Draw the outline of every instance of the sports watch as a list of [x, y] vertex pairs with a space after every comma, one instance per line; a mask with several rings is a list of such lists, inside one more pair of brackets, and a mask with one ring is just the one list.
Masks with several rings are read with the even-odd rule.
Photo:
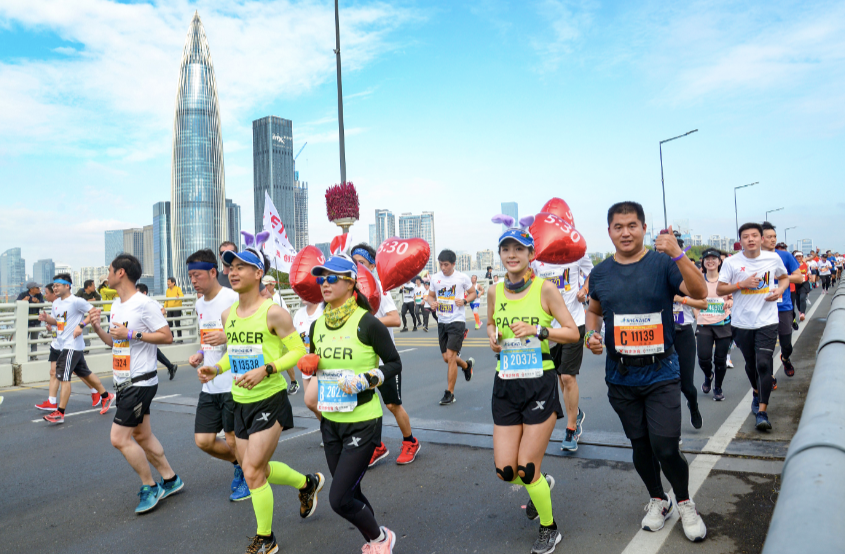
[[141, 332], [137, 332], [133, 333], [133, 338], [138, 341], [141, 341], [142, 337], [143, 336]]
[[268, 363], [269, 364], [266, 364], [264, 368], [267, 375], [267, 376], [271, 376], [275, 371], [273, 365]]
[[549, 330], [546, 328], [539, 325], [537, 325], [536, 330], [537, 337], [542, 341], [548, 339], [549, 334]]

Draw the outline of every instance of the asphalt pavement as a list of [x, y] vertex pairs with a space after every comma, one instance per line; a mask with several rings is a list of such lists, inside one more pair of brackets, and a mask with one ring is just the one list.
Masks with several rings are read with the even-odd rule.
[[[134, 515], [140, 481], [109, 442], [112, 413], [100, 416], [83, 385], [76, 381], [65, 424], [50, 427], [32, 405], [46, 398], [46, 385], [0, 389], [6, 400], [0, 409], [0, 454], [4, 495], [0, 499], [0, 552], [102, 553], [127, 550], [134, 552], [243, 552], [256, 527], [250, 502], [228, 502], [231, 466], [207, 456], [193, 444], [193, 413], [200, 387], [193, 369], [182, 363], [173, 382], [162, 369], [158, 394], [152, 410], [152, 426], [172, 466], [186, 483], [184, 491], [163, 501], [151, 514]], [[725, 402], [718, 402], [698, 391], [705, 426], [695, 431], [684, 407], [683, 448], [691, 466], [693, 497], [708, 528], [707, 541], [693, 546], [672, 519], [658, 534], [638, 531], [647, 494], [630, 461], [632, 455], [617, 418], [607, 401], [603, 358], [586, 352], [579, 380], [582, 409], [588, 414], [578, 452], [560, 452], [564, 423], [560, 421], [542, 468], [556, 477], [553, 499], [557, 521], [565, 536], [557, 550], [593, 553], [760, 552], [777, 495], [782, 459], [798, 424], [830, 298], [812, 293], [812, 316], [802, 325], [793, 359], [798, 374], [790, 380], [778, 371], [779, 389], [773, 393], [770, 415], [774, 429], [770, 434], [754, 431], [749, 410], [742, 406], [750, 391], [739, 349], [732, 350], [734, 365], [724, 382]], [[474, 377], [467, 383], [459, 372], [455, 405], [439, 406], [447, 374], [432, 330], [395, 334], [403, 362], [403, 402], [422, 446], [418, 459], [407, 467], [394, 464], [402, 438], [391, 415], [385, 410], [384, 439], [392, 454], [366, 474], [362, 487], [376, 510], [379, 521], [397, 532], [396, 553], [474, 552], [529, 552], [538, 526], [523, 515], [527, 492], [497, 480], [493, 464], [490, 400], [495, 363], [483, 330], [471, 329], [462, 355], [476, 358]], [[331, 511], [325, 489], [314, 517], [301, 521], [295, 491], [275, 486], [274, 530], [284, 552], [359, 553], [362, 541], [357, 531]], [[283, 433], [274, 457], [303, 472], [320, 471], [329, 476], [315, 420], [304, 407], [301, 393], [291, 397], [297, 427]], [[700, 386], [703, 376], [697, 369], [696, 384]]]

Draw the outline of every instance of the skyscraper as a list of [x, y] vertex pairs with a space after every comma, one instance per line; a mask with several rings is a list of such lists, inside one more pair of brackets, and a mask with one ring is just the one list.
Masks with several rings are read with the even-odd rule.
[[52, 259], [45, 259], [43, 260], [38, 260], [33, 266], [33, 280], [42, 285], [52, 282], [53, 278], [56, 274], [55, 268], [55, 264]]
[[90, 279], [95, 281], [95, 285], [99, 286], [103, 278], [107, 277], [108, 273], [108, 267], [99, 266], [101, 267], [88, 266], [86, 267], [81, 267], [78, 272], [79, 276], [79, 283], [81, 287], [84, 283], [84, 281]]
[[327, 259], [331, 256], [330, 249], [330, 243], [318, 243], [314, 245], [314, 246], [319, 249], [325, 258]]
[[807, 257], [811, 251], [813, 251], [814, 247], [812, 239], [801, 239], [797, 241], [797, 249], [801, 251]]
[[105, 265], [109, 266], [116, 256], [124, 251], [124, 230], [111, 230], [109, 231], [105, 231]]
[[[519, 218], [518, 213], [518, 204], [515, 202], [502, 202], [501, 205], [502, 214], [507, 215], [513, 217], [516, 222]], [[508, 226], [502, 225], [502, 231], [506, 231]]]
[[377, 228], [375, 224], [369, 224], [369, 245], [377, 250], [380, 245], [377, 241]]
[[26, 280], [25, 261], [21, 256], [21, 248], [10, 248], [0, 256], [0, 300], [9, 301], [6, 299], [14, 300], [23, 289]]
[[171, 226], [170, 222], [171, 212], [169, 201], [162, 201], [153, 205], [153, 258], [154, 294], [159, 295], [164, 294], [166, 287], [166, 280], [171, 274], [172, 255]]
[[144, 258], [144, 230], [141, 228], [124, 229], [123, 252], [124, 252], [137, 258], [141, 263], [142, 269], [142, 273], [146, 273], [146, 266]]
[[241, 250], [241, 235], [240, 233], [242, 229], [241, 218], [241, 209], [239, 205], [234, 203], [231, 199], [226, 199], [227, 223], [227, 229], [226, 240], [233, 242], [234, 244], [238, 246], [238, 250]]
[[187, 292], [192, 291], [185, 261], [189, 255], [202, 248], [216, 249], [226, 236], [227, 224], [225, 205], [225, 188], [223, 146], [216, 81], [209, 46], [199, 15], [195, 13], [188, 32], [181, 64], [176, 100], [172, 160], [171, 213], [172, 269], [179, 285]]
[[487, 267], [493, 267], [494, 255], [493, 251], [489, 250], [483, 250], [476, 253], [476, 259], [478, 270], [486, 272]]
[[[377, 245], [379, 245], [387, 239], [396, 236], [395, 221], [394, 214], [388, 210], [382, 209], [376, 209], [375, 211], [376, 239]], [[376, 249], [378, 246], [374, 245]]]
[[296, 251], [299, 251], [306, 247], [309, 243], [308, 210], [308, 183], [298, 179], [298, 171], [296, 175], [294, 190], [295, 206], [295, 227], [294, 239], [289, 238]]
[[143, 226], [143, 246], [142, 273], [148, 275], [153, 275], [154, 269], [154, 234], [152, 225]]
[[296, 245], [296, 197], [294, 183], [294, 168], [292, 134], [292, 121], [275, 116], [266, 116], [253, 122], [254, 206], [254, 217], [256, 233], [262, 230], [265, 198], [265, 190], [269, 193], [283, 223], [289, 240], [292, 245]]
[[425, 268], [432, 272], [436, 272], [434, 261], [436, 257], [434, 230], [434, 212], [422, 212], [422, 215], [413, 215], [410, 213], [404, 213], [399, 216], [399, 237], [403, 239], [412, 238], [422, 238], [430, 245], [430, 256]]

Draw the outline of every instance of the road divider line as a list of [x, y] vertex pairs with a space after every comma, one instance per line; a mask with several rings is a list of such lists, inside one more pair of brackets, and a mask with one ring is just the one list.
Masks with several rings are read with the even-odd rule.
[[278, 441], [279, 443], [294, 439], [320, 431], [320, 428], [316, 428], [311, 430], [302, 432], [293, 436], [283, 438]]
[[413, 351], [417, 349], [415, 348], [412, 348], [408, 349], [397, 351], [397, 353], [403, 353]]
[[[78, 415], [96, 412], [100, 412], [101, 408], [92, 408], [92, 409], [80, 411], [79, 412], [67, 413], [64, 416], [65, 418], [73, 416]], [[174, 394], [152, 399], [155, 401], [163, 399], [175, 397], [180, 396], [180, 394]], [[44, 418], [41, 418], [30, 421], [34, 423], [45, 422]], [[113, 403], [109, 410], [115, 409], [116, 407], [115, 403]]]

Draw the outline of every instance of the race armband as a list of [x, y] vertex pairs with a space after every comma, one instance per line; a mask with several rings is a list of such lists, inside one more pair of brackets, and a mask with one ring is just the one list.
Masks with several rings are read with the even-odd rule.
[[307, 351], [298, 332], [294, 331], [289, 335], [281, 339], [282, 343], [288, 350], [283, 356], [273, 362], [279, 373], [288, 369], [295, 367], [301, 358], [306, 355]]

